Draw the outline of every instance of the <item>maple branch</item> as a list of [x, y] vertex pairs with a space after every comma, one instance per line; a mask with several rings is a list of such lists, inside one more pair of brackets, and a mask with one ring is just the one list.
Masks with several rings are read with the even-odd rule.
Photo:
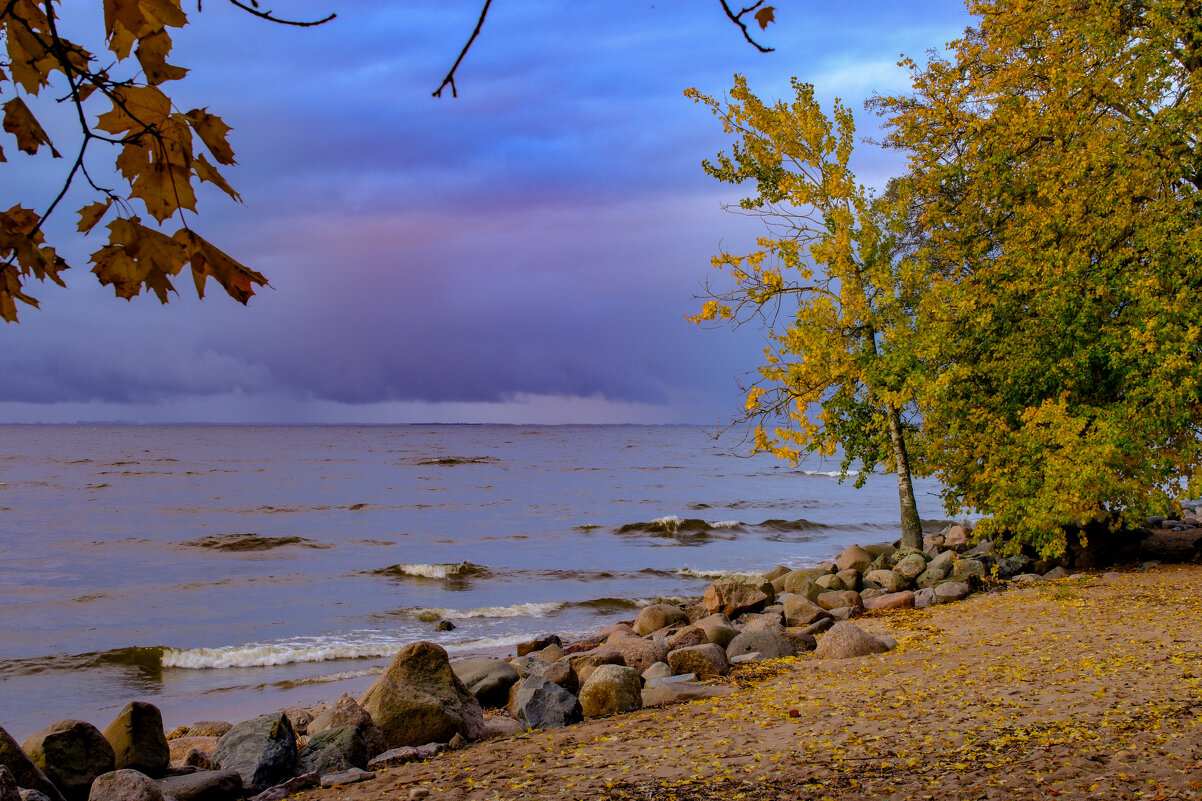
[[[274, 23], [299, 27], [311, 27], [324, 24], [336, 18], [337, 13], [331, 13], [322, 19], [311, 21], [298, 21], [279, 18], [274, 16], [272, 11], [259, 11], [257, 0], [250, 0], [250, 5], [245, 4], [239, 0], [228, 0], [231, 4], [257, 17]], [[198, 1], [198, 10], [201, 5]]]
[[492, 0], [485, 0], [475, 27], [471, 35], [440, 85], [431, 95], [441, 99], [443, 90], [449, 85], [452, 90], [452, 97], [457, 99], [457, 91], [454, 79], [456, 71], [479, 34], [481, 30], [490, 7]]
[[748, 27], [741, 18], [746, 14], [751, 12], [763, 5], [764, 0], [759, 0], [751, 6], [744, 8], [736, 14], [734, 13], [727, 0], [719, 0], [727, 16], [735, 25], [739, 27], [746, 41], [755, 47], [762, 53], [773, 52], [775, 48], [768, 48], [761, 45], [752, 38], [749, 32]]

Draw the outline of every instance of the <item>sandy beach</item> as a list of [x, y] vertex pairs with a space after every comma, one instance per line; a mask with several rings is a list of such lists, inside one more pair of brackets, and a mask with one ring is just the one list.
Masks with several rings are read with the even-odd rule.
[[740, 685], [733, 695], [494, 740], [386, 771], [361, 784], [299, 793], [305, 801], [360, 801], [426, 797], [437, 799], [551, 798], [560, 799], [819, 799], [1202, 798], [1202, 633], [1202, 565], [1164, 565], [1142, 572], [1114, 572], [1035, 586], [974, 594], [961, 603], [866, 616], [856, 622], [873, 633], [894, 636], [901, 645], [890, 653], [843, 661], [820, 661], [813, 654], [745, 667], [725, 680]]

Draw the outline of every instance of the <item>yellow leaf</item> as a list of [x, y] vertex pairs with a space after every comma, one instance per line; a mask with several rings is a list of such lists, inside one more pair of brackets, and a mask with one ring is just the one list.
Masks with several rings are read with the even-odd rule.
[[166, 63], [166, 58], [172, 47], [172, 40], [165, 30], [161, 30], [139, 40], [136, 52], [136, 56], [145, 74], [147, 83], [151, 85], [157, 85], [165, 81], [182, 79], [189, 70]]
[[213, 183], [235, 200], [241, 202], [240, 196], [226, 181], [216, 168], [201, 154], [196, 159], [193, 163], [193, 168], [198, 178], [202, 181]]
[[50, 141], [45, 131], [21, 99], [17, 97], [10, 100], [3, 105], [4, 113], [3, 129], [16, 137], [19, 149], [29, 154], [35, 154], [42, 144], [49, 146], [52, 154], [56, 159], [61, 157]]
[[199, 296], [203, 299], [206, 280], [209, 275], [215, 277], [230, 296], [244, 305], [254, 293], [253, 284], [268, 285], [263, 275], [242, 265], [190, 230], [180, 229], [172, 237], [183, 245], [191, 263], [195, 285]]
[[79, 211], [80, 221], [77, 227], [77, 231], [86, 234], [90, 232], [104, 215], [111, 206], [112, 200], [110, 199], [106, 201], [97, 201], [85, 207]]
[[189, 124], [204, 143], [206, 147], [220, 165], [231, 165], [235, 163], [233, 151], [226, 139], [226, 135], [231, 129], [219, 116], [210, 114], [204, 109], [192, 109], [185, 114]]
[[158, 125], [166, 121], [171, 113], [171, 101], [161, 90], [152, 86], [124, 86], [113, 90], [113, 109], [99, 116], [96, 126], [99, 130], [114, 134], [135, 133]]

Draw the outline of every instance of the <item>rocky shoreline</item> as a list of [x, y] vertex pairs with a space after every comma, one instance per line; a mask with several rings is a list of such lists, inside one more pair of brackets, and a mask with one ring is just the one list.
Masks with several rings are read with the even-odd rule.
[[0, 801], [117, 801], [282, 799], [307, 788], [345, 786], [374, 777], [377, 773], [484, 740], [732, 693], [727, 677], [763, 661], [813, 652], [814, 658], [839, 660], [889, 651], [897, 642], [870, 634], [851, 621], [863, 614], [952, 603], [973, 592], [1073, 577], [1069, 570], [1152, 561], [1196, 561], [1202, 538], [1197, 508], [1177, 521], [1149, 519], [1149, 528], [1117, 548], [1070, 549], [1064, 564], [1041, 564], [1025, 556], [998, 557], [989, 542], [973, 544], [967, 526], [954, 526], [928, 537], [921, 552], [886, 544], [848, 547], [834, 562], [800, 570], [777, 567], [760, 578], [730, 577], [713, 582], [697, 604], [656, 604], [643, 608], [633, 621], [612, 625], [585, 639], [565, 642], [553, 634], [519, 646], [515, 658], [451, 661], [439, 646], [423, 642], [404, 647], [368, 691], [357, 700], [346, 696], [323, 708], [289, 709], [238, 723], [202, 722], [166, 733], [157, 708], [133, 701], [102, 731], [83, 721], [59, 721], [18, 744], [0, 728]]

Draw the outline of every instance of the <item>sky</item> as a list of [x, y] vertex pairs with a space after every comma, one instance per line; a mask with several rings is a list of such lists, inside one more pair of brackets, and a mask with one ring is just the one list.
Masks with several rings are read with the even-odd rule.
[[[776, 51], [763, 55], [745, 43], [716, 0], [497, 0], [457, 75], [458, 99], [431, 97], [476, 23], [477, 0], [281, 0], [271, 6], [281, 17], [314, 18], [336, 11], [335, 21], [309, 29], [270, 25], [217, 0], [184, 2], [192, 24], [176, 33], [173, 63], [190, 69], [187, 78], [164, 86], [181, 110], [203, 106], [229, 123], [238, 166], [223, 171], [244, 203], [202, 185], [193, 229], [271, 281], [243, 308], [212, 283], [200, 302], [185, 275], [167, 307], [150, 296], [120, 301], [89, 272], [88, 254], [101, 246], [102, 227], [87, 238], [75, 232], [75, 210], [94, 198], [74, 188], [47, 228], [48, 239], [75, 268], [64, 274], [69, 287], [27, 285], [43, 308], [20, 308], [21, 322], [0, 327], [0, 422], [414, 423], [439, 422], [723, 424], [742, 405], [738, 381], [762, 361], [763, 331], [704, 330], [685, 321], [707, 276], [721, 282], [708, 263], [713, 253], [750, 251], [760, 224], [722, 209], [744, 195], [704, 174], [700, 165], [732, 142], [708, 111], [682, 96], [689, 86], [720, 98], [740, 72], [761, 98], [789, 98], [791, 76], [813, 84], [825, 108], [837, 97], [857, 111], [858, 132], [870, 138], [879, 122], [862, 102], [909, 85], [897, 58], [940, 49], [972, 22], [959, 1], [867, 0], [845, 3], [777, 1], [776, 23], [756, 37]], [[67, 160], [23, 156], [9, 141], [0, 204], [44, 208], [61, 186]], [[67, 35], [100, 54], [102, 26], [99, 0], [62, 0]], [[875, 187], [904, 169], [904, 157], [864, 143], [853, 160], [861, 182]], [[36, 110], [60, 151], [75, 151], [67, 110]], [[113, 176], [112, 154], [97, 150], [89, 163], [100, 181]]]

